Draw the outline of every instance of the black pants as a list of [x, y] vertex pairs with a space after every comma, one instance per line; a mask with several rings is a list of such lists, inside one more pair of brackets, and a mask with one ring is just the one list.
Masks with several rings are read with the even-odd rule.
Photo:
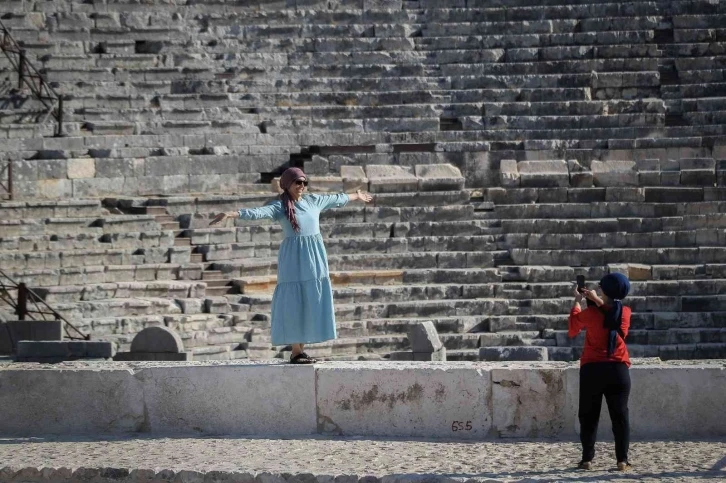
[[611, 362], [591, 363], [583, 365], [580, 369], [579, 418], [581, 429], [580, 437], [583, 449], [582, 461], [590, 461], [594, 458], [596, 437], [603, 395], [606, 400], [610, 417], [612, 422], [612, 428], [615, 441], [616, 457], [618, 462], [628, 461], [628, 454], [630, 434], [628, 405], [631, 383], [628, 367], [623, 363]]

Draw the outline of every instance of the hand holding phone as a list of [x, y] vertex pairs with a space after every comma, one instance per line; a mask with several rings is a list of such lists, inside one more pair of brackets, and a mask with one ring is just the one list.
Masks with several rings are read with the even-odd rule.
[[[577, 285], [577, 290], [579, 294], [585, 295], [586, 285], [585, 280], [585, 276], [583, 275], [577, 275], [576, 279]], [[587, 297], [583, 297], [586, 301], [588, 307], [591, 306], [596, 305], [591, 299]]]

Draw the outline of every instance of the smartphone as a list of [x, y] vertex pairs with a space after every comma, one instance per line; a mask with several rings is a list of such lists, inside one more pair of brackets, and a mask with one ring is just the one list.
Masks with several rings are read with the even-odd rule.
[[583, 275], [578, 275], [576, 279], [578, 292], [582, 293], [582, 291], [586, 288], [585, 283], [585, 276]]
[[[585, 277], [584, 275], [578, 275], [576, 278], [577, 288], [578, 292], [582, 293], [585, 288], [586, 288]], [[596, 305], [592, 300], [586, 298], [585, 300], [588, 307]]]

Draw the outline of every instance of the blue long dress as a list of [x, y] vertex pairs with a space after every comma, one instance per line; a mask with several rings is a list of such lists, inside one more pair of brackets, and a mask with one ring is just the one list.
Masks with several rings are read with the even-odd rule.
[[350, 199], [347, 194], [327, 195], [308, 194], [295, 203], [297, 220], [301, 230], [296, 233], [285, 215], [281, 200], [277, 200], [263, 207], [239, 210], [239, 217], [245, 220], [274, 219], [282, 225], [285, 237], [279, 248], [277, 285], [273, 295], [272, 306], [271, 336], [273, 345], [283, 345], [295, 343], [311, 343], [320, 342], [336, 338], [336, 331], [332, 289], [330, 280], [327, 255], [319, 227], [319, 214], [326, 209], [345, 206]]

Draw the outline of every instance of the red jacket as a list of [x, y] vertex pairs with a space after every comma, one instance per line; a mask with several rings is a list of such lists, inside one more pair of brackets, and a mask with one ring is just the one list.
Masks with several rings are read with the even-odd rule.
[[580, 360], [582, 365], [593, 362], [623, 362], [630, 368], [630, 358], [624, 339], [628, 333], [630, 325], [631, 311], [629, 307], [623, 306], [622, 313], [622, 324], [621, 329], [624, 337], [618, 335], [614, 352], [610, 357], [607, 353], [609, 331], [604, 326], [604, 314], [598, 307], [589, 307], [583, 311], [579, 308], [573, 308], [570, 313], [568, 334], [570, 338], [577, 336], [582, 330], [586, 329], [584, 349]]

